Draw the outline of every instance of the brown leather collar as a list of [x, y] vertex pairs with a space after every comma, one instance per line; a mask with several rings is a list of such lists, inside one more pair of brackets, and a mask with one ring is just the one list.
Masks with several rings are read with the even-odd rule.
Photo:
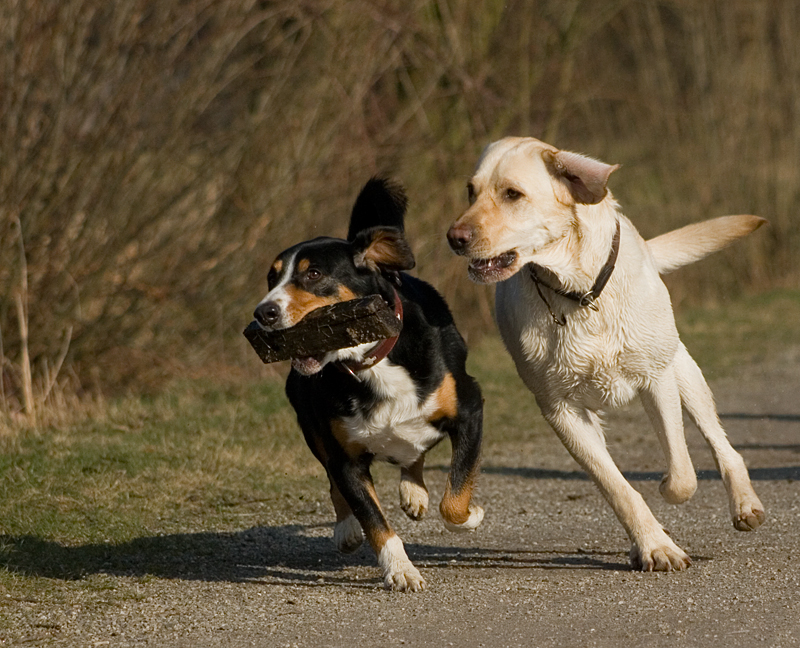
[[576, 302], [582, 307], [589, 307], [594, 310], [598, 310], [594, 302], [600, 295], [614, 270], [619, 250], [620, 240], [620, 222], [617, 218], [616, 229], [607, 261], [601, 269], [591, 289], [585, 293], [581, 293], [574, 291], [568, 291], [550, 286], [542, 281], [538, 276], [534, 264], [528, 264], [529, 274], [536, 285], [537, 291], [547, 307], [556, 324], [562, 326], [566, 324], [566, 317], [562, 314], [560, 319], [555, 315], [549, 303], [542, 294], [540, 286], [547, 288], [559, 295]]
[[[337, 363], [340, 368], [358, 379], [354, 372], [362, 371], [374, 367], [390, 353], [399, 338], [399, 334], [383, 340], [374, 346], [360, 361], [354, 361], [342, 360]], [[394, 295], [394, 313], [398, 320], [403, 321], [403, 310], [402, 303], [396, 289], [393, 289]]]

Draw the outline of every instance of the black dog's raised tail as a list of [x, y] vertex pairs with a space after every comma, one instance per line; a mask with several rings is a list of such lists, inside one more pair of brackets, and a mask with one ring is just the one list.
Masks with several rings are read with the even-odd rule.
[[393, 227], [404, 231], [404, 217], [407, 205], [407, 199], [403, 186], [389, 179], [376, 177], [369, 180], [358, 195], [352, 211], [347, 237], [347, 241], [353, 241], [359, 232], [372, 227]]

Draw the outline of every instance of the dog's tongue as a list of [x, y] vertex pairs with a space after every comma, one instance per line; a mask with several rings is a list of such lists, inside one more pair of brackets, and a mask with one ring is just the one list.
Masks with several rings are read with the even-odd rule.
[[322, 364], [319, 360], [313, 357], [306, 357], [304, 358], [293, 358], [291, 362], [293, 368], [301, 374], [306, 376], [315, 374], [321, 370]]

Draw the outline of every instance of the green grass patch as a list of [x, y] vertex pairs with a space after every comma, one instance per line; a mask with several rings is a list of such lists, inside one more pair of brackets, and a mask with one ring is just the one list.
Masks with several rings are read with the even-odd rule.
[[[129, 398], [109, 404], [102, 417], [89, 419], [63, 428], [21, 429], [0, 436], [0, 592], [14, 599], [37, 598], [108, 589], [103, 574], [125, 574], [127, 561], [135, 560], [139, 576], [173, 574], [178, 569], [173, 562], [187, 559], [177, 538], [210, 530], [221, 533], [288, 518], [301, 498], [322, 495], [327, 485], [321, 469], [308, 452], [294, 421], [294, 414], [283, 395], [283, 383], [272, 380], [257, 384], [231, 386], [184, 384], [157, 398]], [[112, 595], [112, 599], [134, 595], [128, 586]]]
[[678, 327], [683, 341], [708, 378], [712, 379], [734, 375], [739, 367], [750, 364], [779, 362], [796, 356], [800, 345], [800, 290], [776, 290], [720, 304], [712, 308], [686, 310], [678, 316]]

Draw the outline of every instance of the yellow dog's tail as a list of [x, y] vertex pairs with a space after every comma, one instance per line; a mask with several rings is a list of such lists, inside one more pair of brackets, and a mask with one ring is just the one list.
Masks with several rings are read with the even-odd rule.
[[765, 219], [751, 215], [734, 215], [720, 217], [692, 224], [658, 236], [647, 241], [647, 245], [655, 260], [659, 274], [665, 274], [685, 265], [695, 262], [727, 246], [736, 240], [749, 234], [767, 222]]

